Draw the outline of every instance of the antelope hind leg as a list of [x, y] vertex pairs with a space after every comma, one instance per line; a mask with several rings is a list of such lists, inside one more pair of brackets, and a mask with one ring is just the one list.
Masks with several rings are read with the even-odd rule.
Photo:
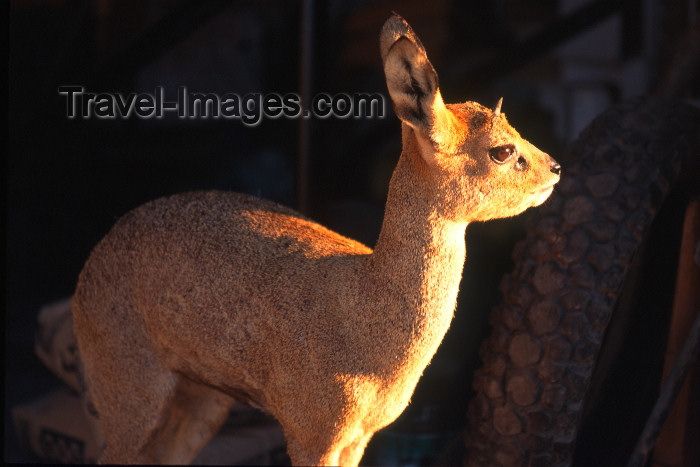
[[164, 412], [159, 428], [155, 431], [148, 445], [150, 450], [144, 453], [146, 458], [151, 459], [158, 463], [171, 464], [189, 464], [201, 450], [216, 434], [228, 416], [231, 407], [235, 401], [233, 398], [215, 389], [191, 381], [181, 377], [178, 383], [176, 391]]

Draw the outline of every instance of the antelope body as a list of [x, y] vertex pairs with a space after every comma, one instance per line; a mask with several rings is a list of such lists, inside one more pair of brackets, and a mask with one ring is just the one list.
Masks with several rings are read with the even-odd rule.
[[419, 39], [403, 19], [393, 14], [381, 31], [380, 45], [388, 88], [402, 127], [403, 149], [390, 183], [382, 229], [374, 250], [329, 230], [286, 207], [240, 194], [216, 192], [189, 193], [153, 201], [125, 215], [95, 248], [82, 271], [72, 303], [75, 330], [84, 368], [84, 378], [107, 442], [101, 463], [188, 463], [218, 430], [236, 399], [258, 406], [277, 417], [283, 428], [294, 465], [357, 465], [372, 434], [399, 417], [448, 328], [454, 311], [465, 255], [464, 233], [468, 222], [511, 216], [544, 202], [559, 179], [559, 164], [519, 136], [501, 113], [472, 102], [445, 106], [437, 86], [437, 76]]

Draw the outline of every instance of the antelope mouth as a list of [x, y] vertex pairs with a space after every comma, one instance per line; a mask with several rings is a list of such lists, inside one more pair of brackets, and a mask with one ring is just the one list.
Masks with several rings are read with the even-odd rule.
[[533, 200], [532, 206], [537, 206], [545, 202], [550, 196], [553, 192], [555, 184], [551, 184], [535, 190], [531, 193]]
[[551, 194], [555, 187], [556, 183], [552, 183], [554, 184], [547, 185], [543, 187], [537, 189], [532, 192], [533, 195], [539, 195], [537, 194], [547, 193]]

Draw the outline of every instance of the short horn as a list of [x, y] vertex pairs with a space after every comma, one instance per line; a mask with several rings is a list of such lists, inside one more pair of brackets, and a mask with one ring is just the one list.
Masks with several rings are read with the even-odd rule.
[[501, 97], [498, 101], [493, 111], [494, 112], [494, 116], [496, 116], [500, 115], [503, 98]]

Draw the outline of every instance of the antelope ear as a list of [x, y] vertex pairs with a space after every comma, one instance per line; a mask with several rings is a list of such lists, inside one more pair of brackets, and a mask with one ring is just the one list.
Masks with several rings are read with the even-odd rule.
[[380, 33], [380, 50], [382, 61], [385, 62], [389, 51], [396, 41], [403, 36], [406, 37], [416, 44], [425, 55], [425, 49], [420, 40], [409, 25], [401, 16], [394, 12], [393, 12], [385, 22]]
[[443, 101], [439, 90], [437, 73], [428, 59], [425, 49], [419, 39], [405, 20], [395, 13], [384, 23], [380, 38], [380, 49], [384, 63], [384, 69], [387, 85], [397, 116], [416, 131], [424, 144], [423, 157], [427, 160], [431, 160], [435, 151], [453, 153], [460, 143], [459, 137], [463, 132], [454, 115], [448, 110]]
[[387, 85], [397, 116], [403, 121], [420, 132], [425, 136], [429, 136], [433, 121], [433, 107], [438, 91], [438, 80], [437, 75], [422, 47], [406, 36], [401, 36], [389, 49], [384, 61], [384, 69]]

